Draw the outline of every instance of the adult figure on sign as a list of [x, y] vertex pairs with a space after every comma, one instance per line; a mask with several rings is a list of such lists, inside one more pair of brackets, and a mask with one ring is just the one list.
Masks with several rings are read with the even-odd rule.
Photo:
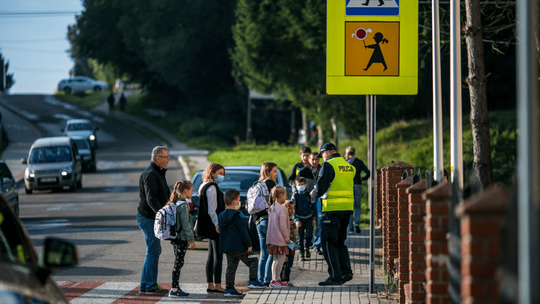
[[166, 205], [170, 196], [170, 191], [165, 176], [168, 164], [170, 160], [169, 153], [166, 147], [158, 146], [153, 149], [151, 157], [151, 163], [142, 173], [139, 180], [140, 196], [140, 200], [137, 212], [137, 219], [138, 225], [142, 232], [146, 243], [146, 253], [141, 276], [140, 293], [163, 295], [167, 294], [168, 290], [162, 288], [157, 283], [159, 257], [162, 251], [160, 240], [154, 235], [154, 225], [156, 214], [160, 209]]

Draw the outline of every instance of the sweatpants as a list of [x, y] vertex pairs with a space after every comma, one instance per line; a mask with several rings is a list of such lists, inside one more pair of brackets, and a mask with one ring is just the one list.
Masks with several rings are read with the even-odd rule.
[[226, 253], [227, 260], [226, 277], [226, 289], [230, 289], [234, 288], [236, 271], [240, 260], [245, 264], [245, 265], [249, 267], [249, 281], [256, 281], [258, 273], [258, 259], [254, 253], [245, 251], [243, 252], [230, 252]]
[[185, 241], [179, 240], [175, 240], [171, 242], [174, 248], [175, 259], [173, 268], [172, 273], [172, 288], [179, 288], [179, 279], [182, 266], [183, 268], [184, 262], [184, 258], [186, 253], [187, 247], [187, 242]]

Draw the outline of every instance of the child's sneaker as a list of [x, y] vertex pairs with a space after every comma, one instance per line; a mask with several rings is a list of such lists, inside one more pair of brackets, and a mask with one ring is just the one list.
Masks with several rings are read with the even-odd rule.
[[248, 281], [248, 288], [253, 289], [257, 289], [266, 288], [267, 286], [265, 284], [261, 283], [260, 282], [255, 280], [256, 281]]
[[308, 259], [312, 258], [311, 257], [310, 251], [311, 250], [307, 249], [305, 251], [305, 257]]
[[278, 288], [287, 287], [288, 287], [288, 285], [283, 283], [279, 280], [273, 280], [270, 284], [270, 286]]
[[239, 292], [234, 288], [231, 289], [225, 289], [225, 292], [224, 296], [229, 297], [242, 297], [245, 295]]
[[176, 291], [172, 291], [172, 289], [169, 293], [169, 297], [189, 297], [190, 295], [189, 293], [183, 292], [179, 287]]
[[304, 261], [305, 259], [304, 255], [302, 252], [300, 255], [300, 261]]

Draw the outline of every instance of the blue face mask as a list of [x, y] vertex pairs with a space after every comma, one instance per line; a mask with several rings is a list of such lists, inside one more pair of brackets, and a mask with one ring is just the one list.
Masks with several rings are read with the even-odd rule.
[[221, 184], [224, 180], [224, 176], [220, 175], [219, 175], [215, 178], [215, 182], [218, 184]]
[[298, 191], [300, 192], [304, 192], [306, 190], [306, 186], [304, 185], [299, 185], [301, 186], [297, 186]]

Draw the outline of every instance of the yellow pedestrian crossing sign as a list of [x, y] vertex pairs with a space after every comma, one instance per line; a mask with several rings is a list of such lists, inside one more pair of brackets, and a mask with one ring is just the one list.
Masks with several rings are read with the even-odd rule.
[[356, 0], [328, 0], [327, 43], [327, 93], [331, 95], [412, 95], [417, 94], [418, 86], [418, 0]]

